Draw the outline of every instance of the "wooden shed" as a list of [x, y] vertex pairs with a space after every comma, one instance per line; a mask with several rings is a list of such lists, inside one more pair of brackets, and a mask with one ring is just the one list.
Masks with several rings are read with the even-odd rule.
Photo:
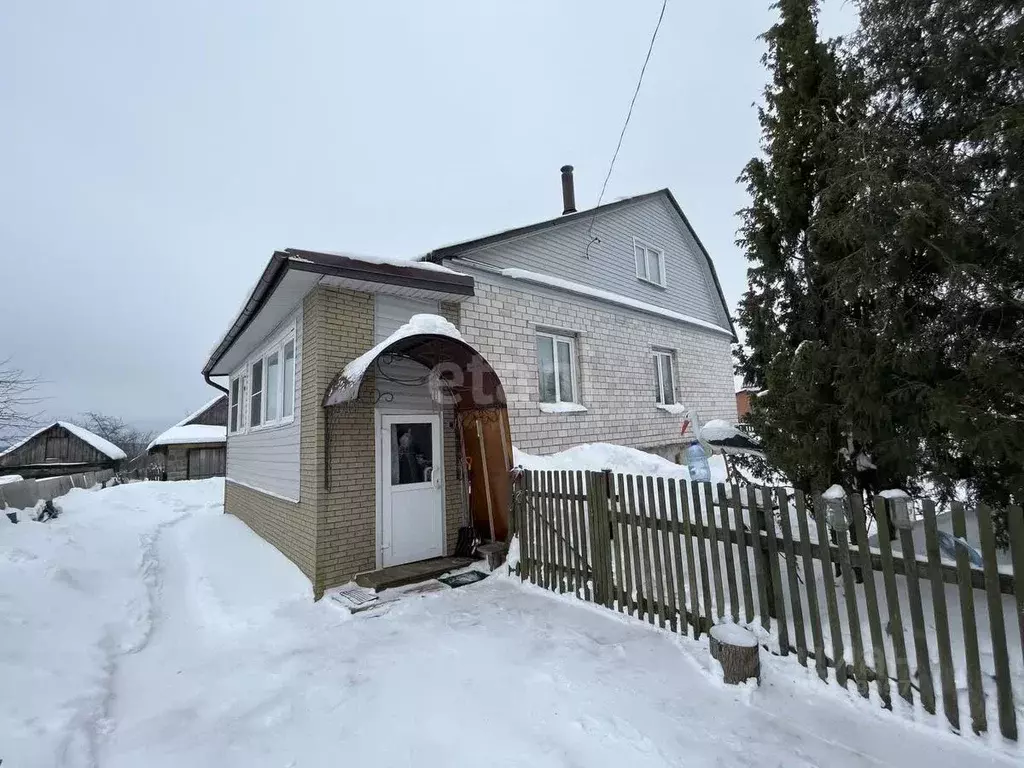
[[226, 454], [227, 396], [221, 395], [207, 403], [197, 411], [176, 424], [157, 437], [147, 448], [148, 454], [162, 456], [164, 463], [163, 480], [176, 480], [203, 479], [211, 477], [221, 477], [225, 475]]
[[39, 430], [0, 454], [0, 474], [16, 474], [26, 478], [41, 478], [109, 469], [118, 470], [126, 457], [125, 453], [112, 443], [82, 427], [67, 422], [57, 421]]

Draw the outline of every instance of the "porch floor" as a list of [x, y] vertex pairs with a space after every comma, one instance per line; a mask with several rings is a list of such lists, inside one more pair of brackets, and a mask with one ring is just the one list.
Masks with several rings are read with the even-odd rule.
[[383, 568], [379, 570], [363, 573], [356, 576], [355, 581], [358, 585], [378, 592], [387, 589], [433, 579], [450, 571], [466, 567], [475, 561], [471, 558], [461, 557], [442, 557], [427, 560]]

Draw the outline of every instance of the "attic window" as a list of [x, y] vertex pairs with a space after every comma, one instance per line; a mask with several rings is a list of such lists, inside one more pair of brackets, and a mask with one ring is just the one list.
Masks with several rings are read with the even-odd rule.
[[664, 254], [663, 250], [654, 247], [633, 238], [637, 278], [641, 280], [662, 287], [666, 286], [665, 273]]

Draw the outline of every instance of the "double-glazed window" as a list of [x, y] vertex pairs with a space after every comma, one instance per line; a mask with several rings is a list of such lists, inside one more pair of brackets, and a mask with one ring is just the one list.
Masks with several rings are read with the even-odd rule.
[[669, 351], [656, 350], [653, 354], [653, 358], [655, 381], [656, 402], [661, 405], [671, 405], [676, 403], [674, 375], [674, 354]]
[[231, 378], [229, 390], [229, 433], [236, 433], [251, 429], [288, 423], [294, 418], [296, 343], [293, 331], [262, 350], [257, 357], [251, 358], [243, 370]]
[[634, 238], [634, 253], [636, 265], [636, 274], [639, 279], [662, 287], [666, 286], [664, 256], [664, 252], [660, 249], [655, 248]]
[[538, 332], [537, 341], [540, 388], [540, 401], [546, 403], [579, 402], [576, 378], [576, 345], [573, 337], [550, 333]]

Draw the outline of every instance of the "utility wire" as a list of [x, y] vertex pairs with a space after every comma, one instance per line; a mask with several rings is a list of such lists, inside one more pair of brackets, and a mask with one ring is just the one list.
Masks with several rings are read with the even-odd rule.
[[592, 232], [593, 226], [597, 215], [596, 208], [600, 206], [613, 170], [615, 162], [619, 153], [642, 83], [665, 13], [668, 0], [664, 0], [659, 15], [639, 77], [629, 107], [608, 171], [601, 189], [594, 215], [591, 220], [588, 230], [588, 237]]

